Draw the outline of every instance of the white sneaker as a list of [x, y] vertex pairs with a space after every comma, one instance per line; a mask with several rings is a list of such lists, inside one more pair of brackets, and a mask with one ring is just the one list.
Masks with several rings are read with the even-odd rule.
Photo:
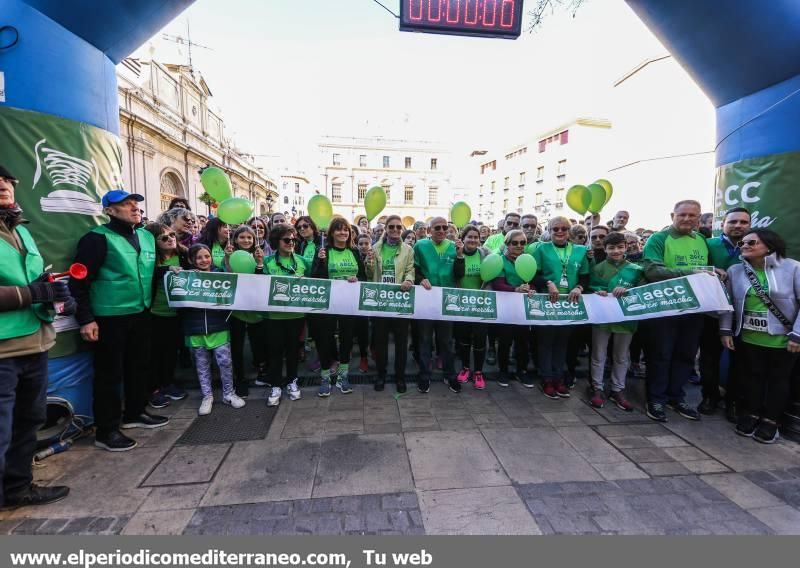
[[291, 381], [287, 387], [287, 389], [290, 400], [295, 401], [301, 399], [301, 391], [298, 385], [298, 379], [296, 378], [292, 381]]
[[243, 407], [247, 404], [243, 399], [234, 393], [227, 398], [223, 396], [223, 403], [232, 406], [235, 410]]
[[267, 401], [267, 406], [279, 406], [282, 394], [282, 389], [279, 387], [272, 387], [269, 395]]
[[203, 398], [202, 402], [198, 410], [198, 415], [207, 415], [211, 413], [214, 400], [213, 394]]

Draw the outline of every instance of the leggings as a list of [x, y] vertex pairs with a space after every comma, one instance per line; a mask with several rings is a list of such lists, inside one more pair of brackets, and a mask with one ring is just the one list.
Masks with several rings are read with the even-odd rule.
[[[320, 318], [317, 324], [317, 335], [315, 339], [319, 351], [321, 370], [326, 370], [330, 369], [334, 360], [338, 360], [342, 371], [348, 370], [353, 344], [353, 335], [357, 316], [329, 315]], [[338, 347], [335, 336], [338, 323], [339, 334]]]
[[530, 329], [526, 326], [516, 325], [498, 325], [496, 330], [499, 342], [497, 354], [498, 364], [500, 372], [508, 372], [511, 345], [514, 344], [516, 356], [516, 368], [517, 374], [521, 375], [527, 371], [529, 359], [528, 342], [528, 337], [530, 333]]
[[368, 348], [373, 347], [370, 343], [369, 339], [370, 333], [370, 318], [360, 316], [356, 319], [354, 332], [357, 339], [359, 350], [359, 355], [362, 359], [368, 356]]
[[789, 403], [790, 381], [794, 365], [797, 359], [797, 354], [788, 352], [785, 348], [764, 347], [747, 343], [741, 341], [740, 348], [743, 352], [747, 372], [743, 373], [744, 378], [745, 411], [750, 414], [761, 416], [773, 421], [778, 421]]
[[150, 369], [148, 375], [148, 394], [174, 383], [174, 377], [181, 337], [179, 317], [164, 317], [151, 315], [151, 350]]
[[211, 361], [212, 355], [215, 358], [220, 371], [220, 375], [224, 397], [228, 397], [234, 392], [230, 342], [223, 345], [212, 350], [200, 347], [191, 348], [191, 352], [194, 358], [196, 370], [201, 390], [203, 397], [212, 396], [212, 380]]
[[[298, 361], [298, 339], [305, 323], [305, 317], [295, 317], [287, 319], [268, 319], [268, 335], [270, 339], [270, 380], [273, 386], [284, 388], [297, 377]], [[286, 366], [286, 375], [282, 373], [285, 359]]]
[[247, 383], [244, 366], [244, 349], [245, 333], [249, 340], [253, 363], [259, 368], [265, 367], [268, 359], [266, 352], [267, 334], [267, 320], [256, 323], [247, 323], [231, 315], [230, 321], [231, 335], [231, 354], [232, 358], [235, 386], [243, 386]]
[[[462, 362], [462, 367], [482, 372], [485, 358], [488, 329], [489, 325], [484, 323], [478, 323], [456, 322], [454, 325], [454, 333], [459, 356]], [[474, 358], [474, 366], [470, 367], [470, 356], [471, 352]]]

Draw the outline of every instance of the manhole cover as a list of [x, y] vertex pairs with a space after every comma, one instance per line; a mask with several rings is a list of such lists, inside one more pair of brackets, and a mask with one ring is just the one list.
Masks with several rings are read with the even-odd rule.
[[262, 398], [250, 400], [244, 408], [236, 409], [221, 403], [214, 403], [212, 414], [205, 416], [198, 416], [178, 440], [176, 445], [196, 445], [256, 440], [265, 439], [277, 411], [277, 407], [267, 407]]

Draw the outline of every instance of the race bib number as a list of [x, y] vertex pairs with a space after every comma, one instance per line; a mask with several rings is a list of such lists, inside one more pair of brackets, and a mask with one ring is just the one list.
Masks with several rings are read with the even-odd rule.
[[394, 269], [390, 271], [386, 271], [382, 272], [381, 277], [382, 275], [381, 282], [385, 284], [395, 284], [396, 282]]
[[768, 333], [768, 320], [766, 311], [761, 312], [745, 311], [743, 315], [743, 329], [750, 331]]

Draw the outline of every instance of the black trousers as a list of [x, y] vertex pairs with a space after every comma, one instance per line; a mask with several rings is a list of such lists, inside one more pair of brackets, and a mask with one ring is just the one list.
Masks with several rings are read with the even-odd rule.
[[798, 354], [789, 352], [784, 348], [776, 348], [764, 347], [741, 342], [740, 346], [747, 372], [743, 375], [744, 407], [746, 413], [763, 417], [778, 422], [790, 401], [789, 396], [792, 373]]
[[268, 324], [266, 319], [256, 323], [247, 323], [231, 315], [229, 320], [231, 335], [231, 352], [234, 375], [234, 385], [236, 389], [244, 387], [247, 383], [244, 361], [244, 350], [245, 334], [249, 340], [253, 363], [258, 367], [266, 365], [268, 360], [267, 353], [267, 342]]
[[516, 372], [520, 376], [527, 371], [529, 360], [529, 343], [530, 327], [521, 325], [501, 325], [495, 325], [499, 342], [497, 352], [498, 367], [501, 372], [508, 372], [511, 347], [513, 343], [515, 349], [516, 363]]
[[[720, 360], [724, 349], [720, 340], [718, 319], [705, 315], [703, 331], [700, 342], [700, 367], [702, 382], [702, 398], [719, 399], [721, 372]], [[731, 360], [729, 365], [725, 399], [728, 403], [740, 400], [740, 384], [742, 373], [739, 352], [740, 341], [736, 340], [737, 349], [729, 353]]]
[[[298, 347], [298, 340], [305, 324], [305, 319], [301, 317], [289, 319], [269, 319], [267, 325], [267, 329], [269, 340], [269, 357], [270, 379], [273, 386], [284, 388], [297, 377], [298, 361], [299, 356]], [[283, 375], [284, 359], [286, 364], [286, 376]]]
[[[482, 372], [485, 359], [488, 332], [489, 324], [481, 323], [454, 322], [454, 334], [456, 342], [457, 351], [462, 362], [462, 367]], [[474, 361], [474, 366], [471, 366], [471, 359], [470, 354], [472, 354]]]
[[[319, 355], [321, 368], [323, 370], [329, 369], [335, 360], [344, 365], [349, 365], [353, 344], [356, 316], [334, 315], [326, 315], [320, 317], [315, 326], [317, 335], [315, 339]], [[338, 328], [338, 345], [335, 335]]]
[[568, 371], [573, 377], [578, 364], [578, 356], [580, 352], [584, 347], [588, 347], [591, 354], [591, 348], [592, 326], [588, 325], [577, 325], [572, 327], [566, 354], [566, 365]]
[[376, 365], [379, 377], [385, 378], [387, 373], [389, 333], [394, 336], [395, 361], [394, 365], [395, 381], [404, 380], [408, 353], [408, 333], [409, 327], [407, 319], [375, 317], [373, 321], [373, 343], [375, 350]]
[[95, 347], [95, 374], [93, 384], [93, 409], [98, 437], [104, 437], [114, 430], [118, 429], [123, 418], [123, 392], [124, 394], [124, 417], [133, 420], [144, 412], [147, 399], [148, 378], [147, 373], [150, 356], [151, 322], [150, 313], [146, 311], [137, 314], [95, 318], [99, 329], [99, 339]]
[[47, 352], [30, 355], [0, 359], [0, 474], [2, 481], [0, 488], [0, 507], [4, 502], [4, 496], [24, 491], [32, 482], [32, 461], [36, 448], [37, 432], [46, 420], [46, 400], [48, 380], [47, 363]]
[[367, 357], [369, 348], [375, 346], [370, 343], [369, 338], [370, 324], [371, 318], [360, 316], [356, 318], [354, 333], [355, 334], [359, 349], [359, 357]]
[[173, 384], [176, 364], [182, 337], [179, 317], [163, 317], [151, 315], [151, 340], [150, 363], [148, 378], [148, 394]]
[[664, 404], [670, 401], [683, 402], [685, 397], [684, 388], [693, 370], [703, 326], [703, 315], [699, 314], [685, 315], [645, 320], [640, 323], [639, 331], [646, 337], [648, 402]]

